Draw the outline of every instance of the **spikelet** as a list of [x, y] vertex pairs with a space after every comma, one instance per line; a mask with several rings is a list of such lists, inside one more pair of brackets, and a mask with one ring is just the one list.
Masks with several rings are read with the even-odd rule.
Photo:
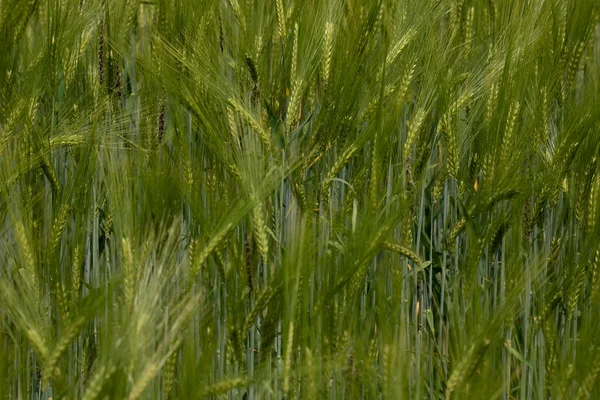
[[[401, 227], [402, 237], [401, 239], [404, 246], [411, 246], [413, 241], [413, 232], [414, 216], [414, 212], [411, 208], [406, 208], [402, 215], [401, 223]], [[408, 191], [406, 191], [405, 197], [404, 201], [407, 202]]]
[[24, 268], [27, 273], [30, 280], [30, 283], [37, 287], [37, 276], [35, 268], [35, 260], [34, 255], [30, 246], [29, 241], [25, 232], [25, 227], [21, 221], [16, 221], [14, 229], [15, 235], [23, 257]]
[[77, 245], [74, 250], [73, 256], [72, 275], [72, 284], [73, 294], [77, 299], [79, 296], [79, 292], [81, 281], [81, 261], [82, 253], [80, 247]]
[[159, 365], [155, 362], [150, 362], [150, 364], [146, 366], [140, 378], [136, 382], [129, 393], [128, 400], [134, 400], [141, 396], [146, 389], [148, 385], [154, 378], [158, 374], [159, 370]]
[[580, 225], [584, 232], [588, 232], [588, 220], [584, 218], [584, 211], [587, 211], [589, 207], [591, 194], [595, 176], [594, 176], [596, 168], [596, 159], [594, 157], [586, 169], [583, 179], [583, 184], [579, 185], [577, 192], [577, 198], [575, 202], [575, 216], [576, 220]]
[[297, 79], [297, 72], [298, 50], [298, 39], [299, 27], [297, 23], [294, 26], [293, 48], [292, 51], [292, 58], [290, 74], [290, 80], [293, 84], [295, 86]]
[[373, 26], [371, 31], [374, 32], [379, 32], [382, 26], [384, 10], [385, 3], [381, 2], [380, 1], [379, 5]]
[[332, 22], [326, 22], [323, 43], [323, 49], [321, 71], [321, 78], [326, 89], [329, 78], [331, 66], [331, 62], [333, 50], [333, 30], [334, 28]]
[[[484, 251], [487, 241], [482, 235], [478, 237], [469, 237], [469, 252], [467, 256], [468, 261], [468, 265], [477, 265]], [[504, 232], [503, 224], [500, 223], [498, 228], [496, 229], [494, 233], [499, 233], [501, 236]], [[467, 286], [468, 282], [464, 285]], [[465, 293], [469, 293], [468, 291]]]
[[2, 127], [2, 131], [7, 133], [12, 132], [15, 127], [22, 117], [22, 113], [25, 111], [26, 105], [25, 100], [22, 98], [12, 104], [14, 104], [4, 123]]
[[501, 163], [503, 166], [508, 164], [510, 159], [514, 138], [515, 124], [519, 113], [520, 105], [519, 101], [514, 101], [511, 105], [509, 110], [508, 119], [505, 131], [502, 142], [501, 155]]
[[450, 7], [450, 22], [452, 31], [457, 32], [460, 28], [462, 16], [462, 11], [464, 0], [452, 0]]
[[469, 7], [467, 14], [465, 28], [465, 40], [466, 50], [469, 51], [472, 47], [472, 43], [474, 36], [474, 23], [475, 7]]
[[263, 128], [258, 120], [253, 116], [251, 112], [239, 103], [233, 98], [229, 98], [228, 101], [235, 111], [239, 113], [242, 118], [256, 131], [261, 141], [267, 150], [268, 152], [271, 147], [270, 140], [267, 133]]
[[164, 398], [168, 399], [172, 389], [174, 380], [175, 370], [176, 365], [178, 356], [177, 351], [174, 351], [169, 357], [165, 363], [164, 372], [163, 382], [164, 386]]
[[370, 205], [372, 210], [376, 210], [378, 201], [378, 188], [379, 183], [378, 170], [379, 166], [378, 149], [378, 132], [375, 132], [372, 141], [371, 164], [369, 185], [370, 193]]
[[206, 175], [205, 190], [208, 201], [211, 208], [214, 207], [216, 199], [217, 193], [217, 184], [216, 169], [214, 165], [210, 167], [209, 171]]
[[408, 248], [399, 244], [386, 241], [382, 243], [381, 247], [386, 250], [392, 251], [406, 257], [414, 262], [419, 267], [423, 262], [418, 255]]
[[110, 208], [108, 208], [106, 212], [106, 216], [104, 222], [104, 229], [107, 236], [111, 233], [113, 225], [113, 214]]
[[544, 87], [542, 90], [542, 125], [541, 129], [535, 130], [539, 133], [535, 136], [534, 149], [538, 155], [546, 155], [542, 146], [547, 141], [550, 136], [549, 124], [550, 124], [549, 110], [548, 97], [548, 90]]
[[580, 142], [574, 142], [567, 145], [567, 141], [563, 141], [560, 146], [556, 153], [554, 168], [558, 171], [560, 177], [566, 177], [570, 164], [574, 157], [579, 146]]
[[226, 393], [233, 389], [246, 386], [250, 383], [246, 379], [240, 378], [233, 378], [228, 380], [224, 380], [208, 387], [204, 391], [204, 395], [209, 396], [215, 396], [221, 394]]
[[596, 350], [593, 359], [592, 364], [587, 371], [589, 371], [586, 377], [579, 388], [577, 393], [576, 400], [587, 400], [592, 398], [592, 391], [596, 385], [598, 377], [600, 373], [600, 351]]
[[47, 158], [45, 154], [41, 153], [40, 156], [40, 166], [44, 174], [48, 180], [51, 186], [54, 196], [57, 196], [60, 189], [60, 185], [58, 182], [54, 169]]
[[315, 373], [314, 361], [312, 351], [307, 347], [305, 348], [306, 368], [306, 398], [313, 399], [317, 399], [318, 397], [317, 392], [317, 388], [315, 384], [317, 377]]
[[262, 202], [258, 202], [256, 207], [254, 208], [252, 216], [253, 220], [254, 234], [257, 246], [260, 252], [263, 263], [263, 265], [267, 265], [268, 255], [268, 249], [267, 228], [265, 219], [263, 211], [264, 211]]
[[191, 239], [188, 248], [188, 260], [190, 267], [195, 264], [197, 256], [198, 256], [198, 249], [199, 243], [198, 239]]
[[446, 115], [450, 116], [454, 116], [461, 108], [467, 106], [473, 98], [473, 92], [465, 90], [458, 97], [454, 103], [452, 103], [446, 114]]
[[[411, 28], [398, 40], [394, 44], [388, 54], [386, 58], [386, 65], [391, 65], [396, 61], [400, 54], [406, 47], [411, 41], [414, 37], [416, 33], [415, 29]], [[381, 69], [380, 73], [381, 75], [382, 71]]]
[[528, 198], [525, 203], [523, 210], [522, 224], [524, 244], [526, 245], [530, 245], [530, 242], [533, 224], [532, 205], [532, 199]]
[[381, 340], [377, 337], [377, 330], [375, 327], [374, 333], [375, 337], [370, 340], [367, 352], [366, 359], [374, 365], [378, 364], [380, 357], [380, 344]]
[[276, 4], [276, 10], [277, 18], [279, 33], [281, 40], [285, 39], [286, 34], [285, 19], [283, 0], [275, 0]]
[[293, 346], [294, 336], [294, 322], [290, 321], [288, 333], [287, 344], [285, 353], [284, 368], [283, 375], [284, 373], [283, 390], [284, 394], [288, 393], [290, 389], [290, 377], [292, 361]]
[[[482, 342], [476, 345], [472, 345], [467, 354], [462, 359], [460, 363], [456, 367], [452, 373], [447, 383], [446, 394], [446, 399], [455, 398], [453, 395], [456, 391], [460, 391], [463, 385], [472, 375], [476, 368], [480, 363], [485, 352], [490, 343], [490, 339], [484, 338]], [[461, 398], [457, 394], [456, 398]]]
[[598, 205], [597, 207], [598, 198], [600, 194], [600, 175], [594, 174], [590, 188], [590, 192], [588, 198], [587, 213], [586, 224], [586, 228], [587, 232], [592, 232], [595, 230], [597, 218], [597, 213]]
[[496, 108], [496, 104], [499, 90], [498, 85], [492, 82], [491, 88], [489, 92], [490, 93], [487, 99], [486, 106], [485, 115], [487, 123], [490, 124], [492, 123], [493, 115]]
[[291, 128], [297, 121], [299, 117], [299, 107], [302, 94], [304, 80], [294, 81], [293, 86], [286, 116], [286, 128], [289, 133]]
[[[396, 98], [398, 102], [404, 102], [412, 77], [412, 72], [414, 69], [407, 71], [399, 90], [398, 85], [389, 84], [385, 86], [383, 93], [383, 97], [384, 101], [388, 99], [392, 94], [397, 93]], [[361, 116], [360, 122], [361, 124], [373, 115], [377, 109], [380, 103], [380, 97], [376, 97], [371, 100], [363, 112]]]
[[182, 170], [183, 178], [185, 185], [186, 191], [185, 193], [189, 198], [191, 200], [194, 193], [193, 188], [194, 190], [194, 175], [188, 151], [184, 151], [182, 157]]
[[303, 310], [305, 306], [304, 302], [305, 290], [304, 284], [306, 279], [306, 274], [302, 268], [298, 274], [297, 288], [296, 293], [296, 297], [295, 304], [296, 306], [294, 314], [297, 322], [298, 327], [301, 323], [301, 319]]
[[393, 372], [392, 361], [392, 353], [390, 344], [385, 344], [383, 349], [382, 356], [382, 372], [383, 380], [382, 378], [383, 394], [383, 398], [391, 398], [392, 393], [391, 376]]
[[49, 351], [46, 345], [44, 340], [37, 330], [33, 329], [34, 328], [30, 328], [25, 331], [25, 335], [26, 335], [30, 342], [37, 352], [41, 359], [43, 363], [48, 359], [49, 355]]
[[575, 47], [571, 59], [567, 68], [567, 72], [564, 91], [566, 92], [572, 85], [574, 81], [576, 73], [578, 69], [585, 46], [585, 42], [581, 41]]
[[570, 284], [567, 297], [567, 317], [569, 321], [573, 318], [575, 311], [576, 306], [579, 299], [584, 282], [585, 274], [585, 268], [581, 265], [577, 265], [576, 268], [575, 273]]
[[[334, 346], [334, 350], [336, 354], [336, 358], [340, 361], [344, 359], [349, 348], [350, 336], [349, 332], [346, 330], [339, 334], [339, 339], [335, 342]], [[339, 308], [337, 314], [339, 316]]]
[[66, 331], [65, 331], [49, 356], [47, 361], [44, 366], [44, 380], [47, 382], [61, 372], [57, 368], [57, 363], [80, 330], [86, 322], [85, 318], [79, 316], [70, 322]]
[[210, 255], [217, 247], [221, 242], [225, 236], [233, 226], [233, 223], [229, 222], [220, 229], [212, 238], [204, 248], [195, 259], [194, 264], [190, 265], [190, 288], [192, 287], [199, 272], [201, 267]]
[[274, 287], [269, 287], [263, 290], [256, 300], [255, 304], [250, 312], [247, 316], [243, 326], [242, 331], [245, 334], [251, 329], [254, 322], [258, 316], [261, 311], [266, 307], [277, 291]]
[[48, 254], [51, 256], [53, 255], [58, 247], [62, 234], [64, 230], [69, 210], [69, 205], [65, 202], [61, 207], [54, 221], [51, 234]]
[[84, 30], [81, 35], [80, 44], [77, 51], [73, 52], [70, 62], [68, 62], [68, 66], [65, 66], [65, 77], [66, 87], [70, 88], [72, 83], [75, 76], [75, 71], [79, 64], [79, 60], [88, 44], [90, 36], [90, 31]]
[[231, 8], [236, 19], [243, 33], [246, 29], [245, 21], [244, 17], [242, 13], [242, 10], [238, 1], [239, 0], [229, 0], [229, 4], [231, 5]]
[[558, 16], [560, 20], [560, 24], [558, 28], [558, 39], [557, 37], [558, 49], [560, 51], [564, 51], [566, 44], [566, 39], [567, 17], [568, 12], [566, 3], [559, 3], [560, 8]]
[[[353, 210], [357, 210], [358, 204], [357, 195], [354, 191], [350, 191], [347, 195], [343, 204], [342, 209], [341, 215], [349, 215]], [[361, 192], [358, 189], [363, 187], [365, 183], [366, 179], [366, 170], [362, 170], [354, 180], [352, 184], [356, 192]]]
[[409, 159], [409, 154], [416, 139], [423, 123], [425, 116], [425, 108], [420, 108], [415, 115], [411, 121], [407, 132], [406, 139], [403, 148], [403, 155], [404, 159]]
[[593, 304], [599, 299], [600, 293], [600, 248], [598, 248], [595, 253], [594, 259], [592, 265], [592, 272], [591, 293], [591, 297]]
[[[559, 395], [555, 398], [560, 399], [567, 399], [567, 392], [574, 382], [573, 381], [574, 364], [570, 363], [567, 368], [567, 371], [560, 380], [560, 384], [559, 389], [560, 387]], [[553, 361], [555, 365], [558, 359], [555, 357]]]
[[130, 240], [127, 238], [123, 238], [121, 243], [122, 247], [122, 253], [123, 263], [122, 267], [124, 278], [124, 286], [125, 302], [130, 311], [133, 306], [134, 296], [136, 281], [134, 266], [133, 255]]
[[358, 151], [359, 147], [358, 142], [354, 142], [347, 147], [344, 151], [336, 160], [334, 164], [329, 171], [327, 178], [323, 181], [323, 185], [322, 189], [324, 206], [327, 207], [329, 203], [330, 195], [330, 191], [333, 180], [339, 173], [352, 156]]
[[60, 135], [54, 136], [49, 139], [49, 145], [51, 149], [54, 149], [64, 147], [80, 145], [84, 143], [84, 139], [82, 135], [72, 134], [66, 134], [64, 135]]
[[256, 38], [255, 41], [255, 46], [254, 60], [259, 61], [263, 50], [263, 36], [259, 34]]
[[[40, 101], [38, 97], [35, 97], [31, 99], [31, 102], [28, 111], [28, 122], [32, 124], [35, 120], [40, 110]], [[42, 157], [45, 157], [45, 154], [42, 153]]]
[[555, 354], [554, 344], [552, 335], [550, 331], [551, 327], [550, 326], [551, 322], [547, 320], [543, 322], [544, 337], [546, 340], [547, 353], [545, 363], [545, 377], [544, 382], [547, 398], [551, 398], [551, 388], [555, 381], [555, 372], [557, 361]]
[[231, 323], [228, 329], [230, 333], [228, 339], [230, 345], [231, 351], [236, 362], [241, 363], [245, 358], [243, 345], [242, 340], [238, 331], [236, 327]]
[[228, 171], [231, 175], [238, 183], [242, 181], [241, 174], [237, 166], [232, 164], [227, 163], [227, 164], [224, 165], [228, 168]]
[[59, 308], [62, 319], [62, 321], [66, 322], [70, 320], [69, 306], [67, 298], [66, 293], [65, 287], [63, 283], [59, 281], [57, 281], [55, 286], [55, 290], [58, 298]]
[[[307, 97], [308, 109], [310, 110], [314, 110], [315, 108], [316, 85], [316, 81], [312, 81], [309, 86], [308, 91]], [[308, 158], [305, 162], [305, 166], [309, 161]]]
[[404, 103], [409, 90], [410, 85], [412, 81], [417, 64], [413, 63], [411, 67], [407, 70], [403, 78], [400, 88], [398, 92], [398, 100], [400, 103]]
[[440, 122], [440, 129], [443, 135], [446, 145], [446, 157], [447, 155], [446, 166], [448, 171], [448, 175], [458, 180], [458, 166], [459, 162], [457, 146], [456, 139], [456, 135], [452, 121], [445, 115]]
[[133, 30], [135, 30], [138, 24], [138, 13], [140, 5], [140, 0], [128, 0], [127, 3], [127, 17], [126, 15], [128, 26]]
[[[549, 298], [551, 299], [544, 307], [541, 314], [542, 319], [546, 322], [552, 322], [549, 319], [555, 308], [563, 296], [561, 287], [553, 292]], [[549, 342], [554, 340], [551, 329], [552, 327], [551, 323], [549, 323], [543, 327], [545, 328], [544, 334], [548, 337], [545, 340]], [[550, 264], [549, 262], [549, 266], [553, 266]]]
[[356, 294], [360, 292], [363, 287], [365, 281], [365, 277], [368, 271], [369, 267], [369, 262], [361, 262], [356, 270], [353, 274], [349, 284], [350, 293]]
[[107, 371], [106, 367], [101, 366], [96, 369], [94, 374], [91, 378], [87, 389], [83, 397], [83, 400], [95, 400], [98, 396], [103, 388], [104, 384], [110, 375]]
[[215, 252], [215, 263], [217, 267], [217, 270], [221, 279], [225, 280], [226, 278], [226, 271], [225, 273], [226, 264], [225, 257], [224, 259], [223, 253], [220, 249], [216, 249]]
[[493, 157], [491, 153], [486, 153], [484, 157], [481, 174], [483, 182], [484, 182], [486, 186], [488, 186], [493, 177], [494, 168]]

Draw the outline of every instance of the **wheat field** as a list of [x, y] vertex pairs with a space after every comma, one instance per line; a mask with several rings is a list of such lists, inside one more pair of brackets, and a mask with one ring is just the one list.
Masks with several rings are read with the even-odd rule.
[[600, 58], [600, 2], [591, 0], [0, 0], [0, 399], [591, 399], [600, 398]]

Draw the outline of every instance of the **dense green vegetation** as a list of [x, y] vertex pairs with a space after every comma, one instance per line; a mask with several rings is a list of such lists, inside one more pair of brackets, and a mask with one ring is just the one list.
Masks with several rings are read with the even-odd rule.
[[0, 398], [13, 399], [361, 398], [366, 399], [591, 399], [600, 397], [600, 165], [600, 6], [596, 0], [79, 0], [0, 0]]

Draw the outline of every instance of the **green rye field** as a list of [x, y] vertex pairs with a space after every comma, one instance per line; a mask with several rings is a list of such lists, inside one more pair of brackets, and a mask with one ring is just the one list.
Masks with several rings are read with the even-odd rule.
[[0, 0], [0, 399], [247, 399], [599, 399], [600, 375], [600, 1], [585, 0]]

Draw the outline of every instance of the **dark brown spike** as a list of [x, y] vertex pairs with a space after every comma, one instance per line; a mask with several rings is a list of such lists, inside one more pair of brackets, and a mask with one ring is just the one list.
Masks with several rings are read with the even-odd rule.
[[246, 262], [246, 269], [248, 281], [248, 286], [251, 293], [253, 290], [253, 282], [252, 259], [252, 251], [250, 239], [250, 235], [247, 235], [246, 238], [245, 242]]
[[158, 132], [157, 134], [158, 144], [161, 144], [164, 136], [166, 123], [165, 110], [166, 97], [166, 93], [164, 88], [163, 86], [163, 91], [162, 98], [160, 102], [160, 106], [158, 120], [157, 124], [158, 126]]
[[115, 90], [118, 100], [121, 100], [122, 98], [122, 84], [121, 73], [120, 68], [117, 68], [115, 78]]
[[102, 86], [104, 79], [104, 29], [105, 29], [104, 25], [104, 21], [101, 21], [99, 29], [98, 58], [98, 63], [99, 81]]
[[222, 23], [220, 16], [219, 15], [218, 21], [219, 19], [219, 42], [220, 48], [222, 55], [224, 52], [224, 37]]
[[245, 61], [247, 65], [250, 75], [255, 85], [258, 84], [258, 75], [257, 71], [256, 66], [252, 58], [248, 55], [245, 56]]

